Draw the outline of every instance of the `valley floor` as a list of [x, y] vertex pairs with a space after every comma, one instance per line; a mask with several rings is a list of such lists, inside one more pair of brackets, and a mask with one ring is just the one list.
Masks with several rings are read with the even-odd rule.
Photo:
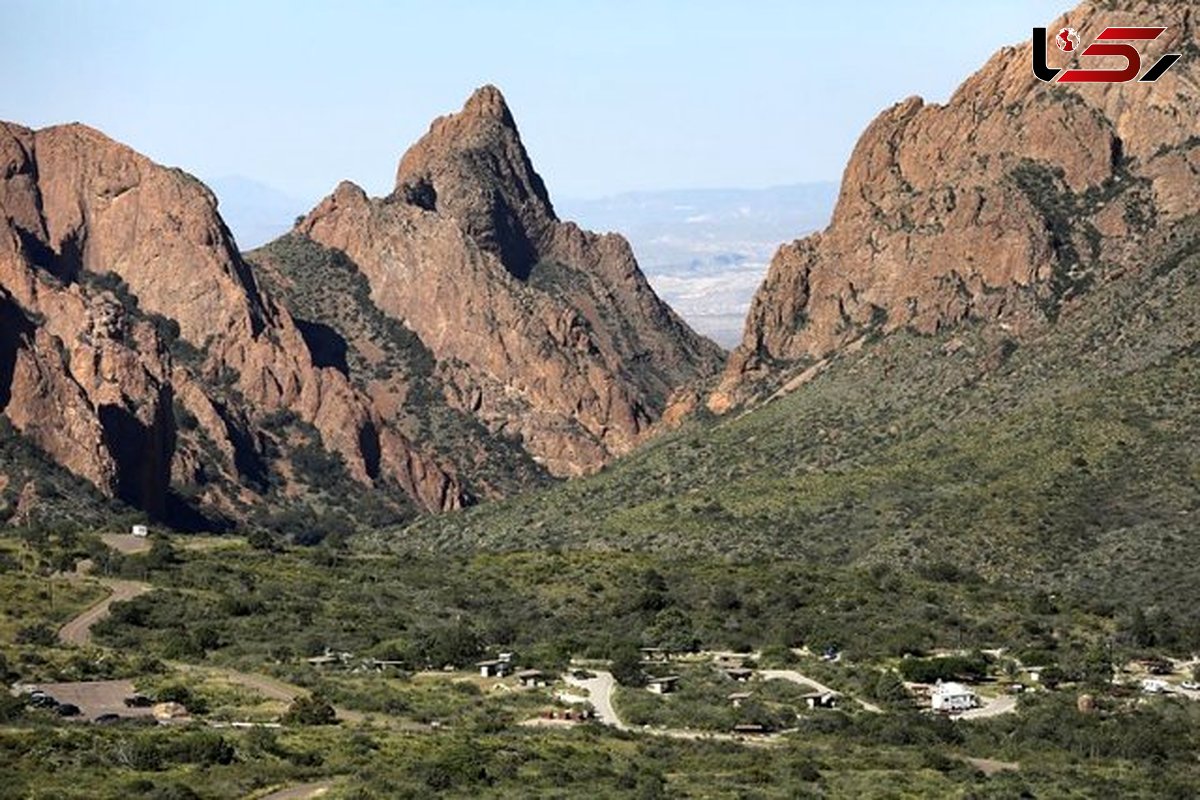
[[[490, 655], [503, 617], [531, 604], [524, 595], [535, 588], [558, 625], [599, 603], [596, 620], [620, 618], [603, 598], [628, 596], [627, 575], [645, 586], [630, 620], [646, 616], [664, 636], [668, 610], [691, 608], [660, 561], [630, 571], [619, 555], [585, 558], [592, 584], [572, 600], [578, 554], [479, 555], [464, 562], [405, 560], [370, 550], [284, 549], [266, 553], [227, 537], [220, 547], [186, 548], [186, 538], [158, 538], [131, 553], [84, 535], [72, 547], [90, 559], [91, 576], [51, 579], [58, 590], [125, 589], [125, 595], [71, 594], [69, 601], [43, 593], [5, 613], [20, 618], [19, 635], [4, 650], [4, 669], [19, 688], [81, 698], [81, 718], [106, 713], [131, 719], [89, 724], [33, 707], [6, 706], [0, 753], [6, 773], [15, 776], [0, 796], [61, 797], [305, 797], [532, 796], [829, 797], [1062, 795], [1118, 788], [1127, 797], [1164, 797], [1200, 778], [1190, 754], [1200, 732], [1200, 707], [1180, 685], [1184, 665], [1166, 662], [1165, 694], [1140, 691], [1160, 662], [1135, 663], [1103, 680], [1066, 675], [1036, 687], [1025, 664], [1002, 653], [985, 654], [975, 682], [983, 707], [953, 719], [920, 710], [921, 670], [972, 670], [980, 654], [965, 650], [907, 659], [820, 649], [760, 647], [757, 652], [670, 646], [639, 652], [615, 629], [606, 640], [587, 613], [577, 617], [575, 645], [524, 618], [509, 619], [509, 641], [518, 641], [512, 663], [541, 670], [528, 688], [513, 673], [487, 678], [465, 668]], [[27, 569], [60, 546], [54, 540], [0, 539], [10, 567], [0, 578], [17, 588], [32, 578]], [[103, 685], [185, 709], [121, 708], [114, 695], [93, 708], [86, 692]], [[673, 692], [657, 696], [642, 684], [667, 672], [679, 678]], [[581, 698], [595, 710], [596, 721], [578, 720]], [[1032, 687], [1018, 698], [1003, 688], [1016, 680]], [[807, 708], [819, 697], [836, 698], [835, 709]], [[721, 601], [726, 624], [741, 617], [726, 599]]]

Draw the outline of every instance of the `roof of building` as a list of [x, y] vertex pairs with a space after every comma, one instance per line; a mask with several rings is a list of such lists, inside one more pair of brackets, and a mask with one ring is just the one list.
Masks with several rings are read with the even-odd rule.
[[515, 677], [523, 679], [544, 677], [545, 673], [540, 670], [534, 669], [528, 669], [517, 672]]
[[324, 655], [311, 657], [306, 659], [307, 662], [314, 665], [319, 665], [323, 664], [336, 663], [341, 660], [339, 656], [332, 654], [326, 654]]
[[968, 695], [975, 695], [974, 690], [957, 682], [948, 682], [936, 684], [933, 688], [932, 693], [941, 696]]
[[673, 683], [679, 681], [679, 676], [675, 675], [664, 676], [651, 678], [646, 682], [649, 684], [660, 684]]

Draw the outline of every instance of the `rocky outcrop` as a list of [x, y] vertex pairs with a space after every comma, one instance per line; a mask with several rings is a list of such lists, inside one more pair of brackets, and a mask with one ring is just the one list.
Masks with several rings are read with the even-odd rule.
[[[1196, 211], [1200, 153], [1197, 125], [1200, 36], [1191, 4], [1150, 2], [1088, 3], [1046, 25], [1048, 38], [1070, 25], [1088, 41], [1108, 25], [1163, 25], [1169, 28], [1159, 40], [1141, 47], [1147, 67], [1165, 52], [1183, 52], [1185, 57], [1154, 84], [1045, 84], [1031, 74], [1031, 43], [1003, 49], [940, 106], [911, 97], [880, 115], [863, 133], [848, 164], [832, 222], [825, 231], [780, 248], [750, 310], [743, 339], [707, 405], [718, 412], [751, 399], [791, 364], [812, 362], [869, 333], [886, 333], [903, 328], [928, 333], [974, 320], [1002, 322], [1018, 334], [1027, 326], [1056, 319], [1092, 287], [1125, 269], [1139, 269], [1138, 248], [1150, 231]], [[1049, 43], [1052, 66], [1065, 66], [1068, 58]]]
[[488, 85], [475, 92], [460, 113], [441, 118], [400, 160], [394, 193], [384, 199], [371, 199], [358, 187], [344, 182], [300, 223], [296, 232], [347, 255], [367, 278], [373, 303], [416, 334], [436, 360], [449, 402], [480, 420], [494, 434], [512, 436], [555, 476], [589, 473], [634, 446], [663, 411], [668, 395], [679, 385], [711, 375], [722, 363], [719, 348], [693, 333], [650, 289], [626, 241], [617, 235], [595, 235], [557, 219], [543, 182], [534, 170], [507, 105], [498, 90]]
[[[70, 125], [35, 131], [2, 123], [0, 141], [0, 312], [6, 321], [0, 339], [0, 409], [15, 428], [68, 470], [159, 518], [168, 518], [176, 494], [186, 493], [230, 513], [241, 514], [260, 499], [245, 488], [256, 471], [289, 474], [287, 466], [269, 464], [271, 449], [288, 451], [289, 432], [262, 430], [266, 420], [283, 412], [316, 430], [320, 447], [339, 454], [350, 476], [365, 485], [384, 477], [401, 487], [419, 507], [438, 510], [460, 506], [464, 497], [452, 470], [397, 433], [378, 434], [381, 425], [371, 406], [336, 370], [318, 368], [289, 314], [261, 291], [216, 211], [216, 200], [200, 182], [180, 171], [162, 167], [83, 125]], [[363, 439], [378, 440], [380, 453], [364, 454]]]
[[676, 386], [714, 375], [723, 360], [718, 347], [692, 333], [651, 291], [623, 238], [591, 234], [558, 220], [499, 91], [487, 86], [474, 94], [462, 112], [439, 120], [401, 162], [393, 195], [377, 201], [344, 183], [285, 238], [245, 259], [239, 254], [207, 188], [188, 174], [156, 164], [84, 125], [35, 130], [0, 123], [0, 411], [7, 423], [57, 465], [157, 518], [178, 523], [202, 512], [232, 520], [318, 506], [364, 512], [369, 525], [414, 508], [438, 512], [521, 489], [554, 476], [588, 473], [634, 446], [659, 416]]

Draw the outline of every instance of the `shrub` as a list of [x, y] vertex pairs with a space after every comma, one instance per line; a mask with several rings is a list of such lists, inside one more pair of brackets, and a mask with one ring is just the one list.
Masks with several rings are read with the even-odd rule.
[[327, 725], [334, 724], [337, 720], [336, 711], [330, 703], [321, 693], [315, 693], [310, 696], [299, 696], [292, 702], [283, 718], [284, 723], [312, 726]]
[[615, 680], [623, 686], [636, 687], [644, 686], [647, 679], [642, 668], [641, 654], [637, 647], [631, 643], [626, 643], [619, 646], [612, 654], [610, 668]]

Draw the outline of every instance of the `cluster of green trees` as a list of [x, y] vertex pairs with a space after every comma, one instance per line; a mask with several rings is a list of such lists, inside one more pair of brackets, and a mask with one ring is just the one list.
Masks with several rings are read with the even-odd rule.
[[979, 651], [969, 655], [959, 656], [945, 656], [933, 658], [909, 658], [901, 660], [898, 669], [906, 681], [921, 683], [935, 683], [939, 681], [976, 681], [988, 677], [992, 668], [992, 659]]

